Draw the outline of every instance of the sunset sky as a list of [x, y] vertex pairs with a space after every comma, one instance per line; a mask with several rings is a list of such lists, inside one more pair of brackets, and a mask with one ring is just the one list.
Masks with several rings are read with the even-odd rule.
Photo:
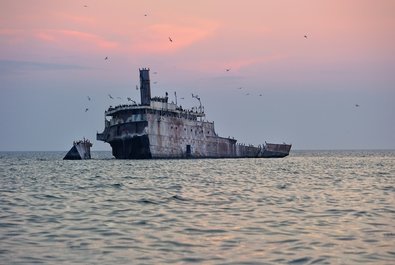
[[110, 150], [109, 144], [96, 141], [96, 133], [104, 130], [104, 112], [110, 105], [127, 104], [127, 96], [138, 100], [139, 68], [147, 67], [151, 69], [152, 96], [163, 96], [167, 91], [172, 101], [176, 90], [179, 104], [188, 109], [197, 104], [190, 93], [199, 94], [209, 121], [215, 121], [216, 132], [223, 137], [233, 136], [242, 143], [260, 144], [265, 141], [293, 143], [293, 149], [395, 149], [395, 0], [253, 0], [236, 1], [214, 0], [187, 1], [183, 0], [84, 0], [26, 0], [22, 1], [0, 0], [0, 108], [1, 114], [0, 151], [54, 150], [67, 151], [74, 140], [86, 137], [93, 141], [93, 150]]

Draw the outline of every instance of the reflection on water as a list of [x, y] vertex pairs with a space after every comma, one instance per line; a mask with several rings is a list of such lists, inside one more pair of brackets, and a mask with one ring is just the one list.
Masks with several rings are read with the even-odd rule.
[[110, 153], [91, 153], [95, 159], [83, 161], [62, 161], [63, 153], [50, 152], [0, 153], [0, 260], [5, 264], [183, 264], [187, 263], [212, 264], [395, 264], [395, 152], [295, 152], [285, 159], [225, 159], [132, 161], [111, 159]]

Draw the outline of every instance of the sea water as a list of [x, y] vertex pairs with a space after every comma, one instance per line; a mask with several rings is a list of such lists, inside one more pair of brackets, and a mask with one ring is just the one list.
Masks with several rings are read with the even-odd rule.
[[291, 156], [281, 159], [207, 159], [185, 160], [113, 160], [109, 152], [92, 152], [93, 160], [73, 161], [62, 161], [65, 152], [0, 152], [0, 264], [295, 264], [395, 264], [395, 151], [361, 151], [303, 152], [291, 151]]

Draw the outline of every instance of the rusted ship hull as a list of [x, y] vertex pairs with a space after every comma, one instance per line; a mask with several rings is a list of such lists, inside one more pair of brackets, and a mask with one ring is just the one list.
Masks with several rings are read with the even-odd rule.
[[[151, 98], [149, 75], [149, 69], [141, 69], [140, 74], [140, 86], [141, 104], [125, 105], [109, 108], [105, 113], [105, 128], [103, 132], [97, 134], [97, 139], [109, 143], [112, 148], [113, 156], [118, 159], [151, 159], [174, 158], [242, 158], [265, 157], [283, 157], [289, 155], [290, 145], [278, 144], [268, 144], [257, 146], [238, 144], [236, 139], [220, 137], [215, 133], [214, 122], [203, 121], [204, 112], [201, 106], [186, 111], [176, 104], [168, 102], [168, 97], [156, 98]], [[200, 98], [195, 96], [200, 102]]]
[[[112, 153], [115, 158], [120, 159], [167, 159], [200, 158], [281, 158], [287, 156], [289, 152], [270, 151], [260, 147], [238, 145], [224, 139], [213, 141], [210, 143], [205, 142], [197, 143], [198, 147], [196, 151], [192, 151], [194, 146], [190, 144], [180, 143], [173, 143], [171, 148], [164, 146], [156, 146], [150, 144], [148, 135], [143, 136], [125, 137], [121, 139], [115, 139], [109, 142], [112, 148]], [[202, 149], [207, 149], [207, 144], [212, 146], [211, 151], [205, 151]]]
[[291, 149], [291, 145], [287, 144], [281, 144], [265, 143], [265, 145], [263, 147], [262, 153], [262, 157], [269, 158], [282, 158], [289, 155], [290, 149]]

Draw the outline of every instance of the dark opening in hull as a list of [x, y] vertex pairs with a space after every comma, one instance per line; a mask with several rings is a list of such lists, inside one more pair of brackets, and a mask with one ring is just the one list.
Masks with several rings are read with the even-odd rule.
[[119, 139], [115, 139], [110, 142], [112, 149], [112, 153], [115, 158], [120, 159], [148, 159], [152, 158], [149, 146], [149, 139], [147, 135], [139, 136], [127, 137]]

